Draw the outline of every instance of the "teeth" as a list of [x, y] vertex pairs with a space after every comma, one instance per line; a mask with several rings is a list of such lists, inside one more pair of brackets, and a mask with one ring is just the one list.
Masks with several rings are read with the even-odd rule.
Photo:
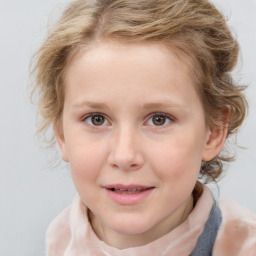
[[147, 189], [138, 188], [130, 189], [119, 189], [111, 188], [111, 191], [113, 191], [117, 193], [124, 194], [134, 194], [139, 193]]

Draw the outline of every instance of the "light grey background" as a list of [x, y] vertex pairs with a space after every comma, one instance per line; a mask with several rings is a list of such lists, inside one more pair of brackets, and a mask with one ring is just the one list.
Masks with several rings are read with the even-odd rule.
[[[0, 99], [0, 157], [1, 161], [0, 180], [0, 256], [39, 256], [44, 255], [44, 235], [48, 224], [62, 209], [69, 205], [75, 193], [67, 167], [57, 169], [46, 167], [49, 159], [46, 151], [39, 148], [34, 139], [35, 108], [30, 104], [27, 94], [27, 87], [29, 83], [29, 61], [33, 52], [37, 49], [45, 35], [49, 16], [51, 21], [56, 19], [65, 2], [58, 0], [0, 0], [0, 84], [1, 88]], [[237, 161], [229, 165], [229, 172], [220, 184], [220, 198], [227, 197], [232, 198], [256, 212], [256, 172], [255, 168], [256, 150], [256, 74], [255, 70], [256, 62], [256, 31], [255, 27], [256, 21], [256, 0], [214, 0], [230, 19], [229, 24], [237, 35], [242, 50], [239, 65], [235, 75], [244, 83], [250, 85], [247, 91], [250, 105], [250, 113], [244, 126], [237, 139], [239, 144], [248, 149], [237, 149]]]

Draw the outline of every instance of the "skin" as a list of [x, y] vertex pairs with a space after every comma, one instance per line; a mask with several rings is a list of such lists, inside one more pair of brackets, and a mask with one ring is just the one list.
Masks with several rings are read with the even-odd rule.
[[[66, 71], [64, 76], [65, 86], [65, 97], [62, 122], [63, 133], [56, 131], [57, 138], [64, 160], [70, 163], [72, 177], [77, 190], [82, 200], [89, 209], [89, 217], [93, 228], [98, 237], [109, 245], [122, 249], [146, 244], [166, 234], [183, 222], [192, 210], [193, 200], [191, 194], [197, 180], [202, 160], [207, 161], [211, 159], [219, 153], [225, 140], [226, 134], [226, 128], [209, 128], [205, 121], [204, 109], [194, 86], [187, 60], [179, 58], [163, 45], [154, 43], [126, 44], [121, 44], [113, 42], [101, 42], [93, 45], [89, 50], [81, 51], [76, 55]], [[150, 193], [140, 202], [129, 205], [119, 204], [110, 198], [104, 187], [109, 184], [138, 185], [152, 187]]]

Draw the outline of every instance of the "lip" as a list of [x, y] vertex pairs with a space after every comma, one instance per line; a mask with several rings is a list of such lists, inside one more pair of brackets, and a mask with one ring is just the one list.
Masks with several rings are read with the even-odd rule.
[[[118, 204], [125, 205], [135, 205], [142, 202], [143, 201], [148, 198], [148, 197], [154, 189], [155, 187], [140, 185], [132, 184], [128, 185], [118, 184], [113, 184], [109, 185], [103, 186], [107, 194], [112, 200]], [[119, 190], [119, 193], [115, 191], [115, 190]]]

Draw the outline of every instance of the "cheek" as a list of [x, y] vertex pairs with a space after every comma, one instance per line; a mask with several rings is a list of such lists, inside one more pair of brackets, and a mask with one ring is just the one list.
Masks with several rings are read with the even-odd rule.
[[77, 191], [86, 205], [91, 206], [91, 204], [99, 199], [95, 189], [97, 188], [98, 178], [100, 174], [100, 170], [102, 169], [102, 165], [100, 155], [99, 157], [100, 152], [97, 151], [97, 147], [91, 146], [87, 146], [83, 145], [79, 144], [74, 144], [70, 151], [70, 162], [69, 160], [70, 166], [72, 179]]
[[162, 179], [169, 179], [177, 181], [183, 177], [188, 180], [191, 178], [193, 179], [197, 178], [200, 170], [202, 153], [202, 148], [196, 140], [190, 136], [177, 136], [174, 138], [164, 142], [160, 147], [155, 145], [154, 150], [151, 151], [151, 155], [154, 156], [153, 160], [154, 167], [157, 171], [157, 175]]
[[102, 166], [102, 161], [104, 161], [104, 155], [103, 148], [105, 147], [98, 147], [97, 144], [91, 143], [84, 143], [81, 141], [72, 141], [69, 145], [69, 160], [72, 176], [75, 183], [78, 183], [94, 181], [96, 179], [101, 166]]

